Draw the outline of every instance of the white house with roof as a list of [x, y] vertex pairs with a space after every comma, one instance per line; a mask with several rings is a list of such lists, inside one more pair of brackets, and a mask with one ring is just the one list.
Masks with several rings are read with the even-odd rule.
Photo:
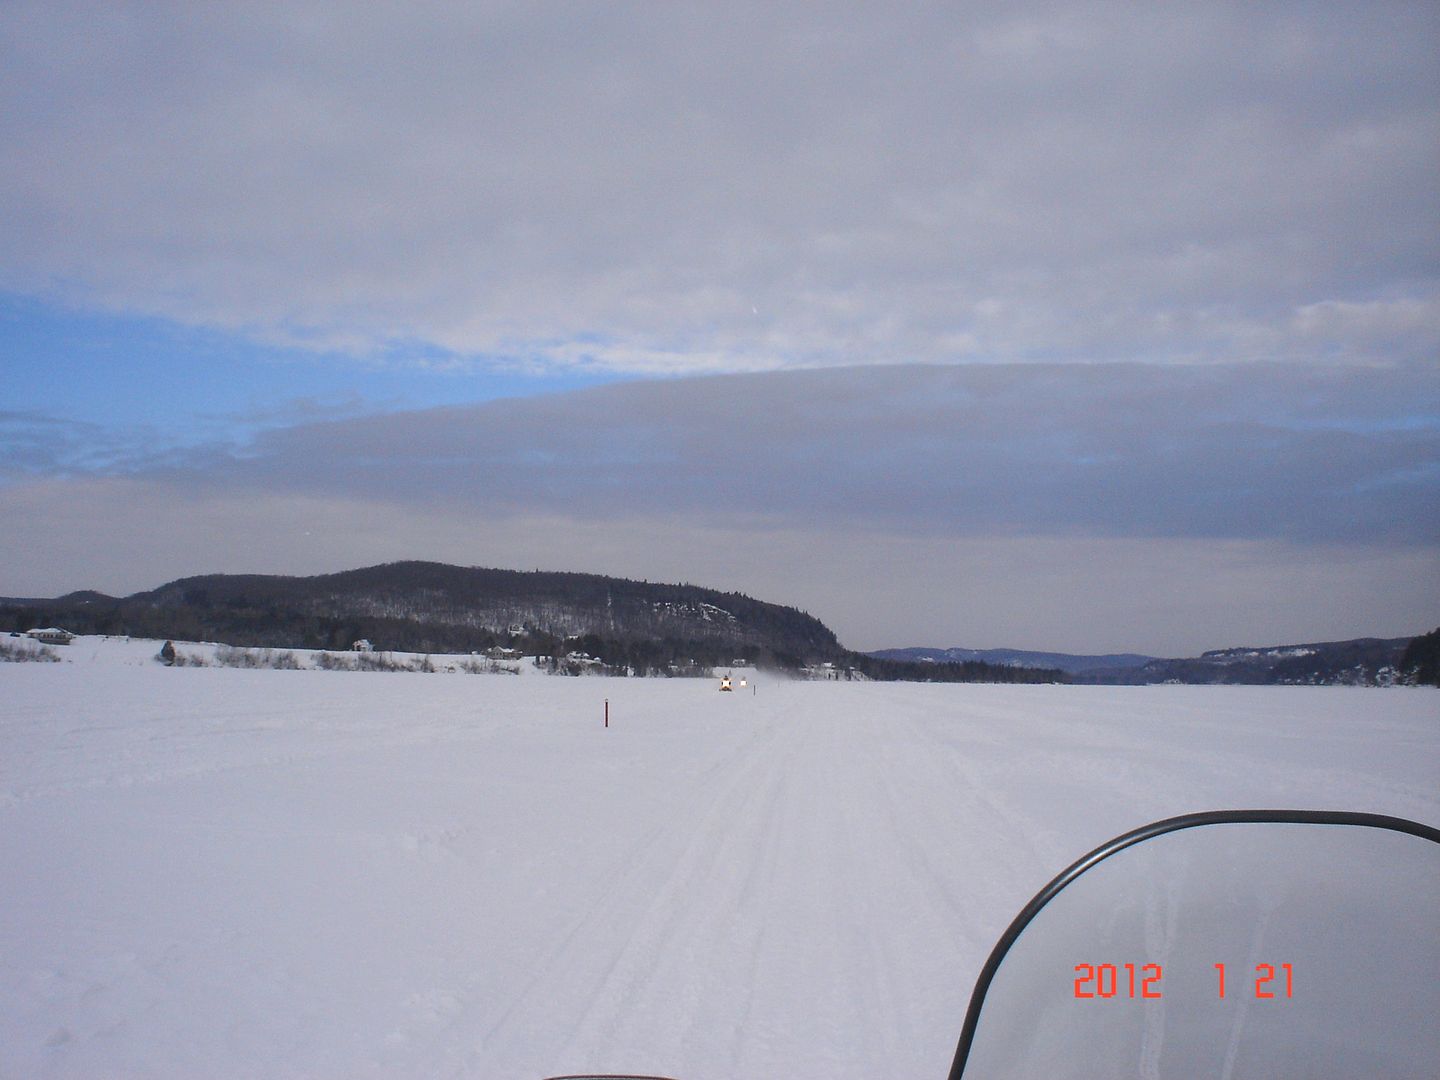
[[76, 635], [57, 627], [31, 629], [25, 633], [27, 637], [47, 645], [68, 645], [72, 643]]

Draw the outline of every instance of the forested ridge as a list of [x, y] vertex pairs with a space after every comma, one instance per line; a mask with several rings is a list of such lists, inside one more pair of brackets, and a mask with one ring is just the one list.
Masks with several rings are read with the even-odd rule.
[[881, 660], [845, 649], [830, 629], [807, 612], [733, 592], [580, 573], [469, 568], [412, 560], [317, 576], [217, 574], [183, 578], [124, 598], [79, 591], [56, 599], [0, 600], [0, 617], [11, 631], [55, 623], [72, 632], [219, 642], [243, 647], [347, 649], [363, 639], [382, 651], [465, 653], [503, 648], [558, 661], [581, 654], [616, 674], [689, 674], [739, 661], [765, 668], [796, 670], [815, 668], [839, 676], [938, 681], [1041, 682], [1063, 678], [1056, 672], [984, 664], [924, 665]]

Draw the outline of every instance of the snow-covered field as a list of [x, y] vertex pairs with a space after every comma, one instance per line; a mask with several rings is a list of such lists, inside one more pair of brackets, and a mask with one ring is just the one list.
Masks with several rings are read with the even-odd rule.
[[583, 1070], [656, 1072], [693, 1080], [945, 1076], [978, 966], [1019, 906], [1071, 859], [1123, 830], [1175, 813], [1230, 806], [1353, 808], [1440, 823], [1440, 693], [1424, 689], [989, 686], [790, 682], [761, 676], [755, 693], [718, 694], [714, 682], [170, 668], [148, 662], [158, 644], [81, 641], [56, 651], [73, 663], [0, 664], [0, 1077], [535, 1078]]

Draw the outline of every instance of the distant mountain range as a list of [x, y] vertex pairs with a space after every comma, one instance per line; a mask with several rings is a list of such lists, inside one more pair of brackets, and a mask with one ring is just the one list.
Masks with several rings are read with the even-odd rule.
[[875, 657], [936, 665], [970, 661], [1061, 670], [1078, 683], [1134, 685], [1174, 682], [1193, 684], [1332, 685], [1382, 685], [1415, 679], [1436, 634], [1413, 638], [1370, 638], [1262, 647], [1237, 647], [1207, 651], [1198, 657], [1171, 659], [1134, 654], [1083, 655], [1007, 649], [925, 648], [888, 649], [872, 653]]

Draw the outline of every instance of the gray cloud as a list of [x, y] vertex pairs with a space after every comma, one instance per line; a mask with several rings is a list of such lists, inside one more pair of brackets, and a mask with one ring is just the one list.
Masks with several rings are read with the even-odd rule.
[[553, 364], [592, 364], [644, 371], [749, 370], [787, 365], [993, 359], [1431, 359], [1440, 343], [1440, 297], [1434, 260], [1440, 191], [1436, 7], [1428, 3], [1131, 5], [849, 5], [841, 12], [768, 4], [445, 4], [131, 5], [52, 0], [6, 4], [1, 19], [0, 285], [288, 339], [375, 350], [398, 340]]
[[169, 476], [197, 487], [338, 496], [511, 515], [556, 514], [600, 520], [678, 514], [697, 521], [911, 531], [936, 536], [1098, 536], [1433, 544], [1440, 536], [1440, 384], [1429, 367], [1369, 368], [1262, 365], [1219, 366], [1066, 365], [882, 367], [742, 375], [619, 384], [564, 394], [294, 427], [265, 434], [240, 458], [212, 455]]
[[0, 482], [15, 482], [25, 478], [64, 475], [91, 476], [109, 473], [133, 473], [153, 469], [167, 459], [154, 431], [141, 427], [124, 430], [111, 429], [99, 424], [55, 417], [31, 411], [0, 411]]

